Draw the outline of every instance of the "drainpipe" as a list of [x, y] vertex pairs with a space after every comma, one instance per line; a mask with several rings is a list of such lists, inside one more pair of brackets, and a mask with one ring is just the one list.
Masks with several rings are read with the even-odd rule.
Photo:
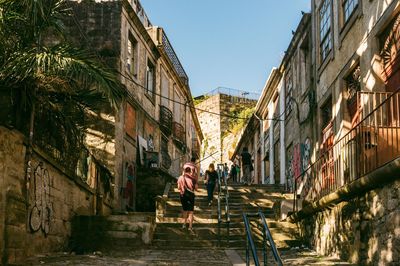
[[[269, 120], [271, 121], [269, 129], [269, 139], [270, 143], [269, 148], [270, 149], [269, 154], [270, 170], [269, 168], [270, 174], [270, 184], [275, 184], [274, 167], [274, 129], [273, 131], [275, 122], [274, 120]], [[272, 101], [269, 105], [268, 118], [271, 119], [273, 118], [273, 111], [274, 113], [273, 107], [273, 103]]]
[[[286, 171], [285, 170], [286, 165], [286, 161], [285, 138], [285, 119], [280, 120], [280, 184], [282, 185], [286, 183], [286, 179], [285, 175]], [[279, 100], [279, 109], [282, 114], [286, 115], [285, 112], [285, 92], [283, 82], [280, 83]]]
[[260, 166], [261, 164], [261, 180], [262, 184], [265, 184], [265, 165], [262, 160], [263, 157], [265, 153], [264, 147], [265, 149], [264, 140], [264, 135], [263, 126], [264, 120], [256, 115], [256, 113], [254, 113], [254, 116], [259, 120], [260, 126], [260, 136], [258, 142], [261, 146], [261, 157], [257, 159], [261, 161]]

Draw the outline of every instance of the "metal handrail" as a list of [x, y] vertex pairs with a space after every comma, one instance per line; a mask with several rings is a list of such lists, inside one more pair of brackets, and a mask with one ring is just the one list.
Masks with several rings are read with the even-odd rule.
[[266, 221], [264, 213], [261, 211], [259, 211], [259, 215], [263, 226], [263, 253], [264, 265], [267, 265], [267, 241], [269, 242], [271, 249], [273, 255], [276, 263], [280, 266], [282, 266], [283, 265], [282, 260], [280, 256], [280, 254], [276, 246], [269, 229]]
[[225, 178], [225, 216], [227, 227], [227, 243], [229, 248], [230, 234], [230, 218], [229, 201], [229, 192], [227, 182], [227, 178]]
[[221, 216], [221, 191], [222, 193], [221, 186], [221, 177], [219, 171], [218, 173], [218, 189], [217, 206], [218, 224], [218, 244], [220, 245], [221, 236], [220, 232], [221, 228], [222, 217]]
[[252, 254], [255, 266], [259, 266], [260, 265], [257, 253], [257, 250], [255, 245], [253, 239], [251, 232], [249, 221], [246, 213], [243, 213], [243, 219], [245, 227], [246, 241], [246, 265], [250, 265], [250, 250], [248, 249], [251, 249]]

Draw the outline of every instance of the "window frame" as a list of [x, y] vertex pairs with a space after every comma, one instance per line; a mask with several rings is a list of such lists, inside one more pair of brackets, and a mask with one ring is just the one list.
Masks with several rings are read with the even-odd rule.
[[[330, 58], [330, 56], [332, 53], [334, 48], [333, 29], [333, 7], [332, 0], [323, 0], [323, 3], [322, 1], [318, 10], [318, 38], [319, 44], [318, 42], [319, 52], [319, 59], [320, 67], [322, 67], [326, 61]], [[329, 11], [329, 17], [324, 24], [328, 27], [325, 34], [322, 37], [322, 18], [321, 13], [326, 3], [328, 3], [325, 11]], [[329, 40], [330, 47], [328, 53], [327, 51], [324, 58], [323, 56], [323, 43], [328, 40]]]
[[[139, 43], [131, 31], [128, 31], [127, 50], [126, 69], [127, 73], [133, 77], [136, 78], [138, 77], [139, 70], [138, 57]], [[129, 46], [130, 44], [131, 48], [130, 50]], [[128, 61], [132, 61], [129, 64]]]
[[[293, 76], [292, 69], [290, 66], [286, 72], [285, 79], [285, 117], [287, 117], [292, 113], [293, 107]], [[289, 89], [288, 84], [290, 84], [290, 88]], [[290, 82], [290, 83], [288, 82], [289, 80]]]
[[[147, 59], [145, 77], [145, 93], [154, 104], [155, 95], [156, 79], [156, 66], [152, 60], [148, 57]], [[152, 86], [151, 91], [149, 88], [149, 69], [152, 69]], [[151, 66], [151, 68], [148, 67]]]
[[[340, 27], [340, 32], [339, 36], [340, 40], [340, 46], [345, 37], [362, 13], [362, 0], [341, 0], [340, 5], [339, 15]], [[345, 3], [349, 1], [358, 1], [357, 4], [352, 11], [347, 19], [347, 21], [345, 17]]]
[[[350, 20], [352, 17], [356, 12], [360, 4], [360, 2], [361, 0], [342, 0], [341, 2], [342, 16], [343, 26], [347, 24]], [[353, 8], [346, 19], [346, 11], [345, 7], [346, 3], [352, 2], [354, 3], [354, 1], [358, 1], [357, 2], [355, 5], [353, 4]]]

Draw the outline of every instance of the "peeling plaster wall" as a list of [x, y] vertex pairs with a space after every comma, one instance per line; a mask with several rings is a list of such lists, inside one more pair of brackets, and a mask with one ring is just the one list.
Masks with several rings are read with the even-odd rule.
[[303, 237], [309, 240], [309, 244], [320, 254], [329, 255], [334, 254], [340, 256], [340, 258], [361, 265], [397, 265], [400, 260], [400, 180], [397, 181], [382, 188], [371, 191], [361, 197], [353, 199], [348, 202], [343, 202], [330, 209], [327, 209], [303, 220], [300, 224]]

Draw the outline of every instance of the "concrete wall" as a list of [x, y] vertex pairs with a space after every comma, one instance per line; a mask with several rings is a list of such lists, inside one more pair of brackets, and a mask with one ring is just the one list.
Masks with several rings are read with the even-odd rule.
[[368, 192], [364, 196], [358, 197], [347, 202], [343, 202], [338, 205], [315, 214], [303, 220], [300, 224], [302, 235], [309, 240], [309, 244], [315, 248], [317, 252], [325, 255], [332, 254], [336, 254], [342, 258], [358, 265], [397, 265], [400, 260], [400, 181], [398, 180], [381, 188]]
[[[92, 215], [96, 213], [96, 196], [93, 189], [86, 183], [79, 178], [68, 175], [58, 166], [35, 152], [32, 161], [32, 171], [28, 193], [26, 195], [25, 182], [25, 162], [26, 148], [23, 142], [25, 137], [18, 132], [0, 126], [0, 246], [2, 263], [16, 263], [34, 254], [65, 250], [68, 246], [68, 240], [71, 233], [71, 220], [76, 215]], [[111, 212], [109, 201], [105, 206], [99, 200], [97, 211], [107, 214]], [[48, 216], [37, 216], [32, 210], [36, 207], [43, 212], [48, 212]], [[42, 173], [46, 171], [48, 175]]]

